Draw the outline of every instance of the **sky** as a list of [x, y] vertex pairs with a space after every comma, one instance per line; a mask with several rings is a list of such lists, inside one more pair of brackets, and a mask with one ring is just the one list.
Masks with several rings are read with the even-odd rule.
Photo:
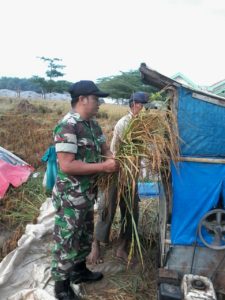
[[225, 0], [220, 0], [0, 0], [0, 7], [0, 76], [29, 78], [35, 75], [44, 77], [48, 65], [37, 57], [60, 58], [65, 66], [63, 79], [73, 82], [84, 79], [95, 81], [99, 78], [116, 75], [128, 71], [138, 69], [141, 63], [145, 62], [149, 67], [169, 77], [180, 72], [199, 85], [210, 85], [221, 80], [225, 79]]

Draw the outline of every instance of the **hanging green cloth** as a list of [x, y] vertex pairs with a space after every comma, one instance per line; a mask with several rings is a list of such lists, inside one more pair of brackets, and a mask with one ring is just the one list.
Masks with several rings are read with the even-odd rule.
[[57, 163], [57, 157], [55, 149], [55, 146], [50, 146], [46, 151], [42, 157], [42, 159], [41, 157], [42, 162], [47, 162], [47, 166], [44, 180], [44, 184], [46, 188], [46, 190], [51, 191], [52, 191], [54, 185], [56, 180], [58, 170]]

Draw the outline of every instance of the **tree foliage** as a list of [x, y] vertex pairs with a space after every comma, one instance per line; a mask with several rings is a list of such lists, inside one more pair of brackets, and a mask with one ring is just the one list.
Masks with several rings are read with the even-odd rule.
[[47, 58], [43, 56], [41, 57], [37, 57], [42, 60], [48, 64], [48, 68], [45, 73], [47, 73], [46, 74], [50, 81], [51, 80], [54, 78], [62, 77], [66, 74], [58, 70], [61, 70], [65, 68], [67, 66], [56, 63], [62, 61], [62, 59], [56, 58]]
[[133, 71], [123, 72], [119, 75], [108, 77], [101, 78], [97, 80], [97, 83], [100, 89], [104, 90], [108, 92], [109, 92], [111, 97], [117, 99], [129, 99], [131, 94], [134, 92], [138, 91], [142, 91], [146, 92], [150, 94], [156, 91], [155, 90], [154, 88], [148, 85], [143, 84], [141, 80], [140, 72], [137, 70], [131, 70]]
[[[7, 89], [17, 91], [35, 91], [35, 92], [44, 94], [48, 92], [49, 86], [49, 81], [42, 77], [36, 76], [29, 78], [6, 77], [1, 77], [0, 80], [0, 89]], [[69, 86], [73, 83], [66, 81], [62, 80], [54, 81], [52, 79], [52, 92], [56, 92], [60, 93], [67, 92], [69, 88]]]
[[31, 90], [37, 92], [41, 91], [40, 90], [39, 84], [36, 82], [35, 82], [30, 78], [31, 79], [12, 77], [1, 77], [0, 80], [0, 89], [7, 89], [17, 91], [27, 91]]
[[36, 77], [35, 80], [38, 81], [41, 88], [42, 94], [46, 95], [44, 94], [47, 92], [54, 92], [57, 90], [58, 92], [58, 87], [56, 88], [57, 85], [56, 84], [54, 80], [54, 78], [63, 77], [64, 75], [65, 74], [60, 71], [65, 68], [65, 65], [59, 64], [58, 62], [62, 61], [62, 59], [56, 58], [49, 58], [42, 56], [43, 57], [38, 57], [38, 58], [47, 63], [47, 69], [45, 73], [49, 80], [44, 80], [43, 82], [43, 78], [35, 76]]

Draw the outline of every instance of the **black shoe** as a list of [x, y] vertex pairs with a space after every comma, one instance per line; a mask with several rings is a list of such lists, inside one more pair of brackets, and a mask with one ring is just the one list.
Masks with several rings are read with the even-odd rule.
[[70, 282], [69, 280], [66, 280], [62, 281], [56, 281], [55, 284], [55, 295], [56, 299], [61, 300], [80, 300], [80, 298], [76, 295], [74, 294], [73, 290], [70, 286]]
[[100, 272], [93, 272], [88, 269], [85, 262], [81, 262], [81, 263], [76, 264], [73, 271], [70, 274], [70, 279], [74, 284], [78, 284], [82, 282], [94, 282], [102, 279], [103, 278], [103, 274]]

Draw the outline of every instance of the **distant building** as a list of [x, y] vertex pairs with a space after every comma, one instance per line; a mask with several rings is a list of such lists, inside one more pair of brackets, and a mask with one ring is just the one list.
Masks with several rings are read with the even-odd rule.
[[220, 96], [225, 97], [225, 80], [222, 80], [208, 87], [208, 91], [210, 91], [210, 92]]
[[196, 89], [208, 92], [223, 97], [225, 97], [225, 79], [218, 82], [210, 86], [200, 86], [196, 84], [186, 76], [183, 74], [179, 72], [177, 73], [170, 78], [193, 89]]
[[179, 72], [177, 73], [171, 77], [174, 80], [180, 82], [180, 83], [185, 85], [194, 89], [199, 89], [199, 86], [197, 85], [187, 77], [183, 74]]

